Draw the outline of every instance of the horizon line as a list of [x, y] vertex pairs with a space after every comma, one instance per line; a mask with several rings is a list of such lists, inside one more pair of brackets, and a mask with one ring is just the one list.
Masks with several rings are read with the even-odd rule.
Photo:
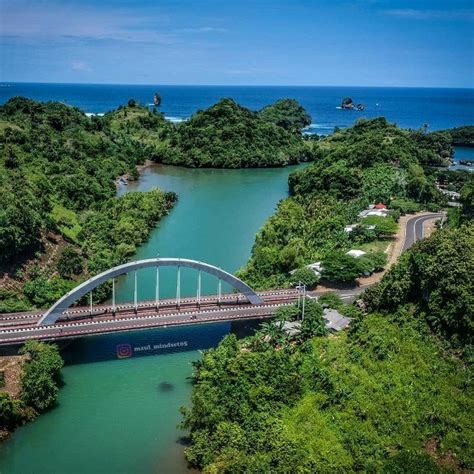
[[271, 84], [193, 84], [165, 83], [161, 84], [155, 83], [118, 83], [96, 82], [70, 82], [16, 81], [0, 80], [0, 84], [31, 84], [54, 85], [83, 85], [106, 86], [162, 87], [220, 87], [264, 87], [283, 88], [287, 87], [302, 88], [345, 88], [381, 88], [404, 89], [447, 89], [470, 90], [474, 90], [474, 86], [470, 87], [448, 86], [408, 86], [382, 85], [378, 86], [360, 85], [338, 85], [316, 84], [287, 84], [283, 85]]

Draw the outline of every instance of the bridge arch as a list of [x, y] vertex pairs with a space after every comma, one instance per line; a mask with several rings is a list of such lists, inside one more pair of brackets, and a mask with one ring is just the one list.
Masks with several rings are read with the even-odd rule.
[[168, 266], [185, 267], [201, 270], [218, 278], [224, 281], [247, 297], [250, 303], [255, 305], [262, 303], [260, 296], [250, 287], [241, 280], [233, 275], [215, 266], [202, 262], [189, 259], [173, 258], [155, 258], [130, 262], [119, 266], [114, 267], [99, 274], [82, 283], [73, 289], [61, 298], [52, 306], [46, 312], [39, 320], [38, 325], [53, 325], [61, 315], [65, 311], [76, 301], [103, 283], [111, 279], [127, 273], [145, 268], [152, 268]]

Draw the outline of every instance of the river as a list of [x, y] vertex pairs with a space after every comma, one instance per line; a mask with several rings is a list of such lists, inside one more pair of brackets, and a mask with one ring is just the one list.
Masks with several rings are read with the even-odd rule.
[[[180, 438], [184, 434], [177, 426], [181, 419], [179, 408], [190, 403], [192, 362], [200, 357], [199, 350], [215, 346], [230, 329], [230, 323], [97, 336], [75, 341], [63, 350], [67, 364], [63, 371], [64, 385], [61, 389], [57, 407], [17, 431], [0, 449], [0, 474], [127, 473], [172, 473], [188, 472], [183, 456]], [[177, 205], [152, 233], [147, 243], [137, 250], [136, 259], [156, 256], [193, 258], [219, 266], [233, 273], [245, 263], [250, 254], [256, 233], [279, 201], [287, 195], [287, 176], [295, 167], [251, 170], [204, 170], [155, 165], [144, 170], [140, 180], [120, 189], [119, 193], [157, 188], [176, 191], [180, 197]], [[139, 299], [154, 297], [154, 272], [139, 272]], [[176, 270], [164, 268], [161, 278], [161, 296], [174, 296], [176, 282]], [[195, 294], [196, 274], [182, 271], [182, 295]], [[118, 300], [132, 300], [133, 281], [127, 276], [118, 285]], [[203, 292], [216, 293], [216, 279], [203, 277]], [[133, 353], [133, 357], [117, 358], [118, 346]]]

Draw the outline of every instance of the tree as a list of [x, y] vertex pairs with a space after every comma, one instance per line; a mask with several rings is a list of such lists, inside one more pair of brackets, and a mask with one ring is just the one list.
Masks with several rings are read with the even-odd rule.
[[369, 216], [362, 220], [362, 224], [365, 226], [375, 226], [375, 231], [377, 235], [382, 236], [389, 236], [397, 233], [398, 229], [398, 225], [395, 221], [391, 216], [381, 217], [383, 216]]
[[75, 248], [71, 246], [66, 246], [63, 250], [58, 261], [57, 266], [59, 272], [62, 277], [70, 277], [75, 275], [79, 275], [83, 270], [82, 265], [82, 259], [79, 253]]
[[133, 99], [129, 99], [128, 102], [128, 106], [132, 108], [136, 107], [136, 105], [137, 105], [135, 100]]
[[259, 116], [266, 121], [273, 123], [287, 130], [296, 131], [300, 131], [301, 129], [310, 125], [312, 121], [311, 117], [303, 107], [294, 99], [283, 99], [275, 102], [274, 104], [266, 106], [258, 112]]
[[292, 275], [292, 280], [295, 285], [301, 282], [309, 288], [313, 288], [318, 282], [320, 278], [313, 270], [307, 267], [301, 267], [295, 271]]
[[24, 417], [23, 411], [24, 407], [20, 400], [13, 399], [10, 395], [5, 392], [0, 392], [0, 429], [5, 430], [10, 430], [17, 426], [23, 421]]
[[308, 339], [317, 336], [324, 336], [328, 334], [328, 330], [325, 322], [323, 318], [323, 308], [318, 302], [310, 298], [305, 298], [305, 308], [304, 317], [302, 321], [300, 336], [303, 339]]
[[461, 190], [461, 194], [460, 199], [462, 206], [463, 213], [466, 217], [470, 218], [474, 218], [474, 175], [471, 173], [469, 178], [463, 186]]
[[322, 263], [323, 270], [322, 277], [330, 281], [345, 283], [353, 282], [360, 274], [360, 265], [357, 258], [355, 258], [342, 252], [333, 252], [324, 259]]
[[49, 408], [55, 403], [58, 392], [58, 384], [60, 371], [63, 365], [63, 361], [56, 345], [47, 344], [36, 341], [28, 341], [19, 351], [20, 354], [28, 354], [29, 359], [25, 364], [21, 378], [22, 396], [22, 400], [29, 406], [39, 412], [44, 411]]

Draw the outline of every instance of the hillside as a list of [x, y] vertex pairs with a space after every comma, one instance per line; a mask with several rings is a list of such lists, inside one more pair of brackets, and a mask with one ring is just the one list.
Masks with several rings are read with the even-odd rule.
[[[353, 318], [349, 331], [329, 336], [302, 330], [299, 336], [290, 336], [281, 330], [280, 319], [288, 319], [288, 312], [278, 314], [274, 322], [264, 324], [255, 335], [239, 341], [232, 335], [225, 338], [217, 348], [207, 351], [195, 367], [191, 409], [184, 409], [183, 427], [191, 431], [191, 443], [185, 452], [190, 465], [208, 473], [215, 472], [365, 472], [414, 473], [469, 472], [474, 468], [472, 419], [474, 415], [471, 366], [467, 363], [473, 347], [467, 345], [472, 339], [472, 276], [474, 272], [473, 224], [456, 229], [436, 232], [432, 237], [414, 247], [364, 299], [373, 307], [367, 315], [328, 296], [324, 302]], [[322, 311], [314, 301], [307, 300], [314, 322]], [[296, 317], [300, 312], [295, 308], [290, 317]]]
[[117, 176], [125, 174], [136, 175], [136, 166], [149, 157], [149, 150], [141, 144], [142, 137], [134, 134], [148, 126], [157, 134], [166, 127], [164, 119], [143, 108], [127, 106], [103, 118], [87, 116], [79, 110], [60, 103], [41, 103], [17, 96], [0, 107], [0, 142], [2, 146], [0, 160], [0, 261], [2, 277], [0, 285], [0, 311], [12, 311], [48, 305], [87, 275], [124, 261], [135, 251], [135, 247], [146, 239], [150, 231], [172, 206], [176, 199], [174, 194], [154, 190], [148, 193], [136, 193], [117, 199], [115, 181]]
[[[345, 226], [358, 222], [358, 213], [372, 203], [381, 202], [393, 209], [392, 218], [397, 219], [401, 212], [411, 212], [422, 209], [435, 209], [444, 202], [444, 198], [436, 187], [434, 177], [425, 173], [422, 163], [438, 162], [451, 148], [443, 149], [437, 154], [431, 140], [420, 141], [409, 132], [401, 129], [381, 118], [370, 120], [359, 120], [354, 127], [336, 132], [331, 136], [313, 143], [318, 159], [308, 167], [289, 174], [289, 185], [291, 196], [279, 204], [276, 212], [266, 223], [257, 235], [251, 258], [240, 274], [250, 285], [260, 289], [289, 285], [292, 279], [290, 272], [305, 265], [322, 260], [344, 260], [345, 264], [352, 265], [352, 260], [340, 254], [352, 248], [374, 250], [386, 247], [390, 240], [370, 232], [367, 226], [359, 226], [360, 232], [345, 232]], [[366, 271], [363, 267], [350, 273], [355, 276]], [[374, 224], [382, 225], [382, 221], [375, 219]]]
[[231, 99], [223, 99], [204, 111], [199, 111], [188, 120], [180, 124], [172, 136], [169, 147], [163, 149], [157, 160], [163, 163], [195, 167], [208, 167], [231, 168], [281, 166], [307, 161], [313, 159], [311, 148], [306, 145], [300, 134], [275, 124], [272, 120], [267, 120], [259, 114], [240, 106]]

